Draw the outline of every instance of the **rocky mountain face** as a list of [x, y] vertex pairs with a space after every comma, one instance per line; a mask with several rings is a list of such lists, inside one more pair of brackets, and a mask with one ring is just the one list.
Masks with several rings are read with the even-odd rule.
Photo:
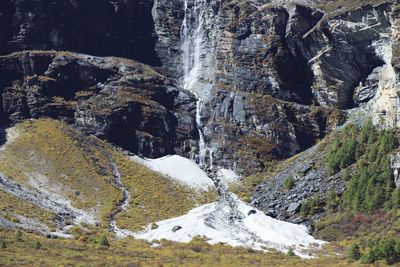
[[11, 52], [23, 50], [53, 50], [71, 51], [100, 56], [118, 56], [137, 60], [152, 65], [159, 65], [160, 62], [154, 49], [155, 45], [153, 34], [154, 30], [151, 10], [153, 5], [153, 1], [119, 0], [88, 0], [84, 1], [72, 0], [3, 0], [0, 7], [0, 54], [7, 54]]
[[195, 105], [194, 96], [176, 87], [173, 82], [150, 67], [131, 60], [110, 57], [104, 58], [89, 56], [67, 52], [20, 52], [6, 56], [0, 57], [0, 90], [2, 97], [1, 111], [4, 123], [14, 123], [27, 119], [33, 119], [47, 117], [64, 120], [87, 133], [98, 136], [135, 153], [149, 157], [159, 157], [163, 155], [177, 153], [183, 154], [185, 147], [191, 147], [190, 143], [196, 143], [197, 133], [194, 119]]
[[[375, 121], [396, 121], [397, 115], [392, 115], [395, 104], [388, 107], [387, 103], [397, 101], [398, 71], [395, 67], [398, 50], [398, 11], [394, 2], [350, 8], [343, 6], [329, 12], [319, 8], [320, 2], [278, 1], [199, 1], [157, 0], [153, 10], [157, 37], [156, 50], [169, 75], [184, 80], [184, 69], [175, 67], [185, 65], [183, 28], [189, 27], [189, 38], [198, 38], [195, 45], [199, 51], [197, 57], [199, 74], [193, 87], [204, 103], [201, 114], [207, 143], [213, 152], [213, 160], [221, 165], [242, 170], [262, 168], [262, 163], [271, 158], [283, 158], [291, 156], [311, 146], [328, 131], [342, 121], [340, 111], [332, 112], [332, 110], [345, 110], [361, 106], [369, 110]], [[365, 104], [375, 97], [381, 98], [383, 93], [388, 100]], [[378, 76], [388, 77], [384, 86], [376, 80]], [[384, 88], [391, 88], [392, 93], [388, 94]]]
[[[26, 118], [49, 116], [65, 119], [88, 132], [101, 136], [137, 153], [152, 157], [175, 153], [194, 159], [199, 149], [196, 140], [202, 135], [208, 151], [207, 161], [245, 173], [262, 170], [266, 161], [290, 157], [312, 146], [328, 132], [344, 121], [344, 110], [361, 107], [371, 115], [376, 123], [385, 121], [388, 126], [397, 125], [397, 92], [399, 81], [398, 1], [370, 1], [364, 4], [346, 4], [330, 9], [324, 8], [335, 1], [249, 1], [227, 0], [196, 1], [174, 0], [136, 1], [132, 0], [96, 1], [6, 0], [0, 8], [0, 53], [5, 55], [19, 50], [50, 50], [71, 51], [98, 56], [120, 56], [160, 67], [161, 74], [143, 65], [129, 62], [126, 69], [120, 59], [99, 58], [67, 53], [22, 53], [1, 57], [2, 91], [2, 120], [14, 122]], [[196, 97], [202, 102], [196, 118]], [[148, 69], [152, 74], [141, 73], [136, 69]], [[195, 127], [200, 125], [202, 129], [200, 134]]]

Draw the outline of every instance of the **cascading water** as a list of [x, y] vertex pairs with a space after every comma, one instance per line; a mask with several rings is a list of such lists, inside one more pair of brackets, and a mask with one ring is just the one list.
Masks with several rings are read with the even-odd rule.
[[[219, 18], [215, 11], [219, 11], [221, 0], [182, 0], [184, 5], [184, 17], [181, 29], [182, 70], [182, 87], [196, 95], [197, 99], [196, 108], [196, 119], [199, 136], [199, 148], [198, 165], [190, 164], [189, 172], [194, 175], [188, 183], [193, 185], [197, 184], [192, 180], [200, 180], [200, 172], [213, 181], [219, 196], [219, 201], [194, 208], [185, 215], [158, 222], [156, 230], [149, 224], [145, 230], [137, 233], [127, 233], [125, 229], [121, 234], [130, 235], [139, 239], [153, 240], [158, 239], [166, 239], [181, 242], [190, 242], [194, 236], [205, 236], [210, 244], [225, 243], [235, 246], [243, 246], [263, 250], [267, 248], [274, 248], [285, 252], [290, 248], [296, 248], [296, 254], [308, 256], [301, 251], [313, 244], [323, 244], [306, 233], [306, 227], [278, 221], [271, 218], [242, 201], [234, 194], [228, 190], [229, 176], [236, 176], [232, 171], [219, 168], [212, 168], [213, 162], [211, 145], [206, 142], [206, 132], [202, 117], [211, 116], [210, 111], [203, 107], [212, 102], [217, 64], [217, 51], [219, 39]], [[171, 169], [177, 169], [180, 177], [188, 169], [183, 166], [183, 162], [178, 157], [166, 164], [163, 164], [164, 172], [160, 168], [156, 167], [161, 173], [171, 173]], [[157, 9], [162, 0], [156, 0], [153, 15], [154, 19], [158, 18]], [[183, 175], [180, 179], [187, 181]], [[175, 231], [177, 225], [180, 229]]]
[[[244, 232], [240, 230], [240, 224], [236, 224], [245, 216], [237, 209], [237, 201], [235, 197], [220, 180], [213, 167], [212, 150], [206, 144], [201, 115], [203, 103], [202, 98], [209, 96], [213, 84], [208, 81], [208, 85], [202, 82], [205, 72], [210, 72], [210, 65], [212, 65], [212, 60], [208, 59], [205, 54], [211, 52], [204, 48], [210, 48], [210, 42], [205, 35], [204, 28], [211, 25], [206, 23], [205, 17], [208, 5], [206, 0], [184, 0], [185, 15], [183, 20], [181, 33], [183, 57], [182, 59], [183, 65], [183, 87], [195, 94], [198, 100], [196, 104], [196, 121], [199, 134], [199, 166], [207, 170], [209, 176], [214, 182], [220, 197], [216, 210], [207, 217], [206, 222], [211, 226], [224, 222], [235, 226], [236, 232]], [[207, 151], [209, 154], [209, 162], [206, 162]], [[216, 45], [211, 42], [211, 46]]]
[[[182, 46], [183, 87], [195, 94], [198, 100], [196, 104], [196, 120], [199, 136], [199, 165], [203, 167], [207, 165], [212, 169], [212, 150], [206, 144], [203, 128], [202, 119], [202, 107], [203, 105], [202, 96], [207, 95], [211, 89], [210, 84], [204, 85], [201, 81], [206, 63], [203, 46], [204, 38], [204, 19], [207, 7], [207, 2], [204, 0], [184, 0], [184, 7], [185, 15], [183, 20], [181, 32]], [[206, 162], [207, 152], [209, 153], [209, 163]]]

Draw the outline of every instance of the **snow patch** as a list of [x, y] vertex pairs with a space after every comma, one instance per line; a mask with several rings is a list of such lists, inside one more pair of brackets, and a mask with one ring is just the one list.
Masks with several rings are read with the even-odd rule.
[[191, 160], [182, 157], [177, 155], [173, 155], [155, 159], [144, 159], [137, 156], [132, 157], [135, 161], [146, 166], [147, 167], [152, 170], [167, 176], [177, 181], [182, 183], [195, 189], [207, 190], [214, 185], [211, 179], [207, 175], [196, 163]]
[[225, 186], [228, 186], [233, 183], [238, 182], [239, 182], [240, 178], [240, 176], [233, 171], [228, 169], [226, 169], [220, 168], [222, 169], [218, 169], [217, 174], [218, 178], [223, 182]]
[[[265, 215], [264, 213], [252, 207], [235, 197], [239, 210], [243, 215], [243, 219], [230, 222], [221, 217], [225, 215], [226, 208], [219, 203], [212, 203], [195, 208], [185, 215], [179, 217], [157, 222], [158, 228], [152, 230], [150, 224], [144, 231], [134, 234], [135, 238], [151, 241], [165, 239], [173, 241], [186, 243], [199, 236], [207, 238], [207, 242], [211, 244], [224, 243], [236, 247], [241, 246], [263, 251], [270, 249], [276, 249], [283, 252], [287, 252], [291, 247], [300, 256], [306, 258], [312, 257], [307, 251], [311, 249], [317, 249], [326, 242], [315, 239], [308, 234], [305, 226], [293, 224], [277, 220]], [[174, 232], [172, 230], [176, 226], [183, 227]]]

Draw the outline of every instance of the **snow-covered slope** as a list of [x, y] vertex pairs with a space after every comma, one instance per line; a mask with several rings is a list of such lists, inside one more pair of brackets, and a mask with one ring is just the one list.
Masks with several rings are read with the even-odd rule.
[[[137, 156], [133, 157], [134, 160], [146, 166], [152, 170], [160, 173], [178, 181], [195, 189], [199, 189], [206, 190], [210, 187], [214, 187], [214, 183], [202, 169], [194, 162], [190, 160], [177, 155], [172, 155], [156, 159], [143, 159]], [[230, 173], [229, 180], [234, 180], [234, 175]], [[222, 170], [223, 173], [230, 172], [226, 170]]]
[[209, 244], [225, 243], [232, 246], [240, 246], [247, 247], [259, 250], [266, 250], [273, 248], [285, 252], [290, 248], [293, 248], [297, 255], [304, 257], [311, 257], [307, 251], [318, 248], [325, 242], [315, 239], [309, 235], [305, 226], [292, 224], [274, 219], [246, 204], [235, 197], [237, 202], [237, 207], [243, 218], [239, 219], [230, 219], [226, 216], [229, 212], [229, 207], [225, 206], [222, 202], [207, 204], [191, 210], [188, 214], [175, 218], [157, 222], [158, 229], [151, 229], [150, 225], [145, 231], [135, 234], [135, 238], [145, 239], [150, 241], [164, 239], [180, 242], [190, 242], [195, 236], [206, 237]]
[[120, 237], [129, 236], [150, 241], [164, 239], [180, 242], [190, 242], [193, 238], [198, 236], [206, 238], [210, 244], [223, 243], [233, 246], [241, 246], [261, 250], [275, 249], [285, 252], [292, 247], [298, 256], [309, 257], [309, 250], [319, 248], [323, 241], [316, 240], [308, 234], [305, 226], [293, 224], [276, 220], [245, 203], [227, 189], [229, 184], [238, 180], [239, 176], [230, 170], [217, 168], [209, 172], [209, 175], [194, 162], [188, 159], [176, 155], [155, 159], [143, 159], [136, 156], [132, 159], [151, 169], [197, 189], [217, 188], [220, 198], [218, 202], [204, 205], [193, 209], [186, 214], [182, 216], [157, 222], [158, 228], [156, 229], [150, 225], [143, 232], [134, 233], [120, 228], [116, 234]]

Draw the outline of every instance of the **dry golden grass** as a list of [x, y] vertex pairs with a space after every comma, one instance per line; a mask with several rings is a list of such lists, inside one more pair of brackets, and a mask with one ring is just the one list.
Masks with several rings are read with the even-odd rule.
[[0, 217], [10, 221], [18, 223], [19, 222], [18, 215], [23, 216], [27, 218], [33, 218], [44, 224], [48, 225], [50, 227], [55, 227], [54, 223], [51, 222], [55, 214], [20, 199], [11, 194], [8, 193], [0, 189]]
[[[322, 267], [335, 266], [361, 266], [356, 263], [348, 262], [344, 257], [332, 256], [309, 260], [301, 259], [297, 257], [291, 257], [276, 252], [264, 253], [242, 248], [235, 248], [220, 244], [211, 246], [201, 239], [196, 239], [187, 244], [164, 241], [160, 242], [161, 246], [153, 249], [148, 242], [128, 238], [120, 240], [112, 240], [109, 235], [110, 246], [106, 248], [99, 246], [99, 240], [101, 236], [107, 236], [106, 232], [92, 232], [90, 237], [73, 240], [57, 239], [53, 240], [27, 233], [23, 233], [22, 242], [16, 242], [14, 237], [16, 233], [8, 231], [0, 231], [0, 239], [5, 240], [8, 248], [0, 251], [0, 266], [7, 266], [240, 266], [290, 266], [294, 267], [318, 266]], [[36, 242], [40, 242], [43, 248], [38, 250], [33, 247]]]
[[57, 194], [71, 201], [72, 205], [77, 208], [94, 211], [104, 222], [118, 200], [122, 198], [122, 193], [112, 185], [112, 174], [106, 158], [92, 143], [91, 139], [70, 128], [66, 124], [52, 120], [26, 121], [15, 127], [19, 135], [12, 143], [6, 146], [5, 150], [0, 155], [0, 171], [15, 181], [34, 189], [36, 183], [51, 194]]
[[[117, 204], [123, 197], [122, 191], [115, 185], [110, 158], [115, 162], [121, 174], [122, 183], [126, 185], [132, 196], [129, 209], [118, 216], [118, 222], [121, 227], [136, 230], [152, 222], [182, 215], [197, 205], [203, 204], [215, 200], [215, 192], [204, 193], [195, 191], [190, 188], [158, 174], [131, 160], [123, 152], [112, 147], [105, 142], [93, 137], [86, 136], [62, 122], [48, 119], [43, 119], [32, 121], [26, 121], [16, 126], [17, 137], [0, 152], [0, 171], [15, 181], [32, 189], [37, 189], [34, 184], [40, 182], [41, 190], [45, 189], [51, 194], [59, 195], [70, 200], [74, 207], [90, 211], [95, 210], [103, 228], [108, 226], [110, 214], [116, 209]], [[12, 206], [18, 207], [17, 203], [24, 202], [7, 195], [8, 210], [12, 210]], [[1, 199], [7, 196], [3, 194]]]

